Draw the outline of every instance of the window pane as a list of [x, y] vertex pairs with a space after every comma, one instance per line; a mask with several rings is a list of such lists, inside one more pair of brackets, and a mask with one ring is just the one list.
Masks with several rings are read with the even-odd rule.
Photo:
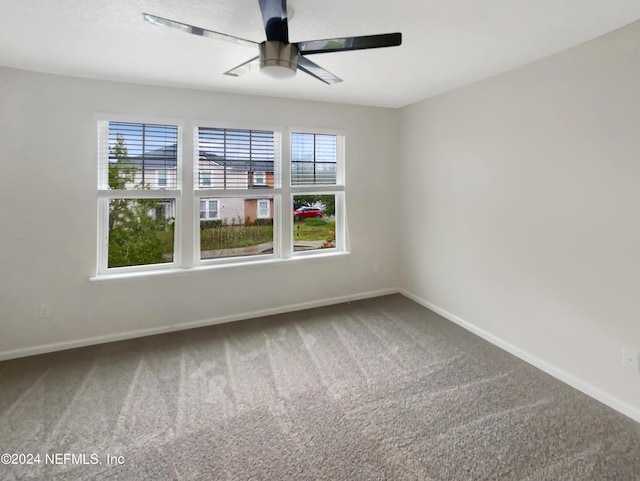
[[304, 162], [292, 162], [291, 171], [292, 181], [292, 185], [296, 185], [315, 184], [315, 163], [311, 162], [310, 163]]
[[211, 185], [211, 172], [206, 171], [200, 173], [200, 186], [205, 187], [210, 187]]
[[267, 176], [265, 172], [254, 172], [253, 175], [253, 187], [263, 187], [267, 186]]
[[316, 155], [315, 160], [318, 162], [334, 162], [334, 164], [336, 160], [337, 148], [337, 137], [334, 135], [326, 135], [316, 134], [315, 137]]
[[157, 171], [157, 183], [158, 187], [166, 187], [167, 185], [167, 172], [163, 170], [159, 170], [161, 171]]
[[315, 163], [316, 170], [315, 174], [316, 182], [314, 183], [321, 184], [336, 184], [336, 163]]
[[240, 257], [273, 253], [273, 197], [267, 198], [237, 198], [203, 199], [208, 207], [208, 216], [215, 210], [216, 217], [208, 217], [200, 220], [200, 258], [204, 260], [231, 257]]
[[173, 125], [165, 125], [119, 122], [109, 122], [109, 152], [108, 183], [110, 189], [177, 189], [177, 155], [178, 127]]
[[304, 251], [331, 248], [335, 248], [336, 244], [335, 194], [310, 194], [308, 195], [296, 195], [293, 199], [293, 214], [294, 218], [293, 229], [293, 239], [294, 251]]
[[175, 199], [109, 199], [109, 223], [108, 268], [165, 263], [173, 262], [174, 254], [174, 233]]
[[219, 200], [206, 198], [200, 200], [200, 219], [204, 219], [215, 220], [219, 219]]
[[199, 188], [230, 189], [274, 188], [274, 170], [275, 148], [274, 133], [269, 131], [222, 129], [211, 128], [199, 128], [199, 153], [197, 169], [199, 173]]
[[257, 201], [258, 203], [258, 208], [257, 217], [261, 219], [270, 218], [270, 210], [271, 212], [270, 205], [271, 203], [269, 199], [261, 199]]
[[219, 217], [219, 207], [218, 209], [219, 202], [217, 199], [213, 199], [208, 201], [208, 213], [207, 217], [210, 219], [218, 219]]
[[292, 133], [291, 140], [291, 159], [292, 163], [291, 168], [292, 174], [291, 185], [306, 185], [313, 184], [336, 185], [337, 145], [337, 136], [333, 135], [327, 135], [303, 133]]

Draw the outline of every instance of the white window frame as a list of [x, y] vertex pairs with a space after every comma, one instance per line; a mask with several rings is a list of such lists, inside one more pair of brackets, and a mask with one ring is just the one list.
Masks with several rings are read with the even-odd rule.
[[[349, 253], [345, 199], [345, 135], [344, 131], [304, 127], [287, 127], [226, 122], [188, 121], [183, 119], [104, 114], [95, 114], [98, 127], [98, 168], [99, 178], [97, 194], [98, 214], [98, 239], [96, 280], [151, 273], [184, 272], [185, 269], [198, 268], [247, 265]], [[255, 189], [214, 189], [207, 186], [200, 187], [198, 164], [198, 131], [200, 127], [252, 130], [265, 130], [274, 132], [275, 154], [273, 186], [261, 192], [261, 200], [269, 202], [269, 218], [273, 218], [273, 254], [200, 260], [200, 238], [199, 229], [201, 220], [220, 220], [222, 204], [225, 198], [255, 199]], [[110, 190], [108, 186], [108, 133], [109, 122], [127, 122], [147, 124], [176, 125], [178, 130], [176, 189]], [[108, 241], [109, 199], [133, 199], [148, 198], [173, 200], [175, 212], [173, 262], [149, 265], [108, 268]], [[331, 194], [336, 196], [336, 226], [335, 248], [294, 252], [292, 207], [294, 196], [301, 194]], [[293, 132], [301, 133], [337, 135], [336, 185], [291, 185], [291, 136]], [[200, 219], [200, 198], [218, 200], [218, 217]], [[255, 216], [261, 219], [259, 205]], [[189, 162], [183, 162], [183, 158], [190, 158]]]
[[[344, 132], [339, 130], [321, 129], [303, 127], [297, 128], [289, 128], [288, 136], [289, 156], [287, 163], [289, 173], [288, 180], [289, 184], [286, 193], [289, 200], [288, 204], [291, 213], [293, 211], [294, 199], [295, 195], [335, 195], [335, 248], [321, 249], [294, 252], [294, 238], [293, 215], [287, 216], [290, 223], [288, 231], [289, 254], [292, 258], [325, 255], [329, 255], [337, 253], [349, 253], [347, 231], [345, 197], [345, 152], [346, 136]], [[291, 148], [291, 137], [293, 133], [332, 135], [336, 135], [336, 184], [315, 184], [291, 185], [291, 167], [292, 163]]]
[[[181, 214], [182, 194], [182, 175], [183, 121], [178, 119], [170, 118], [144, 117], [103, 114], [96, 114], [98, 137], [97, 145], [98, 149], [98, 188], [97, 192], [98, 222], [97, 275], [133, 273], [144, 271], [167, 270], [173, 269], [182, 264], [181, 234], [182, 218]], [[109, 147], [109, 126], [110, 122], [124, 122], [142, 124], [148, 124], [169, 125], [177, 127], [177, 140], [176, 189], [134, 189], [118, 190], [110, 189], [108, 183]], [[174, 227], [174, 249], [172, 262], [108, 268], [109, 228], [109, 205], [111, 199], [156, 199], [162, 201], [169, 198], [174, 201], [175, 222]]]
[[251, 200], [255, 199], [256, 191], [252, 189], [253, 179], [246, 178], [248, 184], [246, 189], [233, 188], [227, 189], [199, 187], [197, 180], [200, 174], [199, 169], [200, 154], [199, 150], [199, 129], [204, 128], [238, 130], [249, 130], [274, 132], [274, 186], [263, 190], [265, 198], [272, 199], [274, 207], [271, 213], [273, 218], [273, 253], [234, 257], [225, 257], [209, 259], [201, 259], [200, 232], [195, 233], [194, 243], [193, 266], [211, 266], [237, 264], [275, 260], [282, 257], [281, 240], [279, 222], [277, 218], [279, 210], [275, 207], [281, 204], [282, 190], [281, 186], [284, 128], [272, 125], [241, 124], [229, 122], [194, 121], [192, 138], [194, 154], [193, 159], [194, 191], [194, 199], [198, 206], [200, 198], [218, 198], [223, 204], [225, 199], [238, 199]]

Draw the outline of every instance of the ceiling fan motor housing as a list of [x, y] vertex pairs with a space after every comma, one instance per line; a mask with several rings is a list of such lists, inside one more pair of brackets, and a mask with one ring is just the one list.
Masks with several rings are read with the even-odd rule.
[[260, 70], [271, 77], [282, 78], [293, 77], [296, 73], [298, 61], [298, 47], [294, 44], [286, 43], [278, 41], [264, 41], [259, 45], [260, 53]]
[[287, 0], [259, 0], [259, 4], [267, 40], [261, 43], [183, 23], [143, 12], [144, 20], [155, 25], [173, 28], [195, 35], [223, 40], [251, 47], [259, 46], [259, 54], [226, 72], [225, 75], [238, 77], [258, 68], [270, 77], [281, 79], [294, 77], [298, 69], [328, 85], [343, 82], [340, 78], [311, 61], [306, 55], [356, 50], [380, 48], [401, 45], [402, 34], [398, 32], [394, 33], [316, 40], [293, 43], [289, 42], [288, 22], [291, 17], [291, 8], [287, 14]]

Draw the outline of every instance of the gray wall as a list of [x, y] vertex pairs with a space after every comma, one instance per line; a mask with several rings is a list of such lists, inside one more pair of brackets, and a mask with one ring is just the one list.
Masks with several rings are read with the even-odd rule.
[[542, 367], [640, 419], [640, 375], [622, 368], [622, 345], [640, 349], [640, 22], [611, 34], [524, 67], [405, 108], [402, 113], [403, 170], [401, 176], [404, 233], [400, 251], [404, 253], [402, 285], [411, 294]]
[[[3, 176], [0, 194], [0, 320], [0, 358], [62, 347], [92, 337], [91, 342], [121, 337], [132, 331], [152, 332], [167, 326], [234, 318], [367, 295], [398, 286], [395, 233], [390, 188], [397, 184], [397, 111], [382, 109], [224, 94], [80, 79], [0, 68], [0, 168]], [[352, 254], [322, 261], [305, 261], [267, 266], [209, 270], [173, 276], [93, 283], [88, 280], [96, 272], [96, 161], [96, 112], [267, 125], [344, 129], [346, 140], [347, 211]], [[49, 319], [39, 319], [39, 304], [51, 302], [54, 315]]]

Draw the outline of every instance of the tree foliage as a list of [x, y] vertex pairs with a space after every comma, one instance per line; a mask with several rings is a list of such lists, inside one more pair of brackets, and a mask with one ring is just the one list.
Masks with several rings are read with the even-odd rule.
[[[128, 199], [114, 198], [110, 200], [108, 263], [108, 267], [117, 267], [152, 264], [163, 262], [164, 247], [158, 234], [166, 228], [166, 223], [164, 215], [155, 215], [159, 212], [160, 201], [156, 199]], [[122, 190], [134, 183], [137, 167], [132, 164], [122, 137], [118, 136], [116, 143], [111, 149], [112, 154], [116, 157], [116, 162], [109, 162], [109, 189]]]

